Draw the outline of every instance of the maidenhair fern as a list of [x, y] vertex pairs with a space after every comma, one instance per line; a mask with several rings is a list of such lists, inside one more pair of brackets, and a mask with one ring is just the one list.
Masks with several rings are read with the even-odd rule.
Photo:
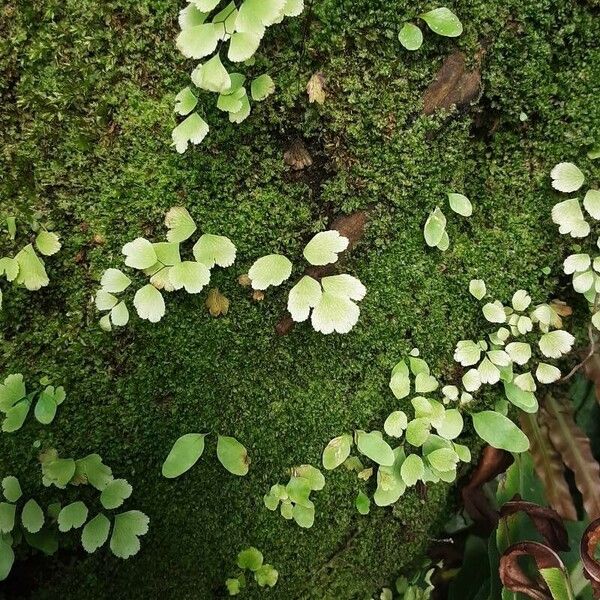
[[[180, 253], [180, 245], [191, 237], [197, 229], [196, 224], [186, 209], [182, 207], [173, 207], [166, 213], [167, 241], [153, 243], [143, 237], [139, 237], [123, 246], [122, 252], [125, 258], [125, 265], [142, 273], [148, 279], [148, 283], [139, 287], [133, 298], [133, 304], [139, 317], [154, 323], [161, 320], [166, 310], [163, 292], [171, 292], [184, 289], [189, 294], [197, 294], [209, 283], [211, 271], [215, 266], [228, 267], [234, 263], [236, 256], [236, 247], [227, 237], [206, 233], [200, 236], [192, 248], [193, 260], [182, 260]], [[125, 300], [120, 299], [119, 295], [128, 289], [132, 282], [130, 277], [117, 268], [108, 268], [101, 277], [101, 289], [96, 293], [95, 300], [97, 309], [106, 313], [100, 320], [100, 326], [106, 331], [126, 325], [129, 320], [129, 310]]]
[[[218, 0], [188, 0], [188, 6], [180, 12], [179, 19], [181, 30], [177, 38], [177, 47], [186, 58], [206, 59], [196, 66], [190, 75], [194, 88], [218, 94], [216, 104], [218, 109], [228, 114], [230, 123], [239, 123], [246, 119], [251, 112], [250, 95], [253, 101], [262, 101], [275, 90], [274, 82], [268, 74], [262, 74], [252, 79], [248, 91], [245, 74], [236, 71], [238, 64], [251, 65], [267, 27], [280, 22], [286, 17], [298, 16], [304, 9], [303, 0], [245, 0], [239, 4]], [[199, 100], [189, 85], [178, 93], [175, 100], [175, 112], [185, 118], [172, 131], [173, 144], [179, 153], [184, 153], [190, 143], [195, 145], [201, 143], [209, 131], [209, 124], [195, 110]]]
[[[0, 277], [4, 276], [6, 280], [16, 286], [24, 287], [31, 291], [36, 291], [50, 284], [43, 259], [37, 254], [36, 249], [42, 256], [52, 256], [60, 250], [61, 246], [58, 235], [46, 229], [36, 219], [30, 224], [32, 233], [29, 241], [14, 257], [8, 256], [0, 257]], [[15, 241], [17, 231], [16, 220], [13, 216], [6, 219], [9, 237]], [[0, 310], [2, 307], [2, 292], [0, 288]]]
[[22, 373], [8, 375], [0, 386], [0, 412], [6, 414], [1, 428], [3, 432], [13, 432], [19, 430], [25, 421], [31, 407], [35, 402], [34, 415], [37, 421], [45, 425], [50, 424], [56, 415], [57, 407], [66, 399], [66, 393], [62, 386], [55, 387], [47, 384], [44, 388], [27, 393]]
[[[462, 24], [456, 15], [449, 9], [445, 7], [440, 7], [418, 15], [418, 18], [422, 19], [432, 31], [438, 35], [446, 37], [457, 37], [461, 35], [463, 30]], [[406, 22], [401, 29], [398, 35], [398, 38], [403, 47], [411, 51], [419, 50], [423, 42], [423, 34], [421, 29], [415, 24], [411, 22]]]
[[274, 587], [278, 580], [279, 575], [277, 570], [271, 565], [264, 562], [263, 554], [256, 547], [250, 547], [243, 550], [238, 554], [237, 561], [237, 565], [242, 571], [233, 577], [226, 580], [225, 585], [230, 596], [238, 595], [247, 585], [247, 581], [244, 571], [250, 571], [253, 575], [255, 580], [260, 587]]

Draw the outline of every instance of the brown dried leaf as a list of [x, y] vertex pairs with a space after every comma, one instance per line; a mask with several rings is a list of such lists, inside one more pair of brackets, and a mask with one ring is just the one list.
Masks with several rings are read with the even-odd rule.
[[529, 556], [533, 558], [539, 570], [549, 568], [560, 568], [564, 573], [565, 567], [557, 553], [548, 547], [538, 542], [527, 541], [515, 544], [509, 547], [500, 558], [499, 574], [503, 586], [513, 592], [522, 593], [535, 600], [553, 600], [552, 595], [543, 581], [534, 581], [524, 572], [518, 561], [519, 556]]
[[216, 317], [227, 314], [229, 309], [229, 299], [219, 292], [218, 288], [212, 288], [208, 294], [205, 304], [208, 309], [211, 316]]
[[568, 404], [558, 401], [549, 394], [540, 412], [543, 421], [546, 425], [550, 439], [555, 449], [559, 452], [568, 468], [573, 472], [576, 485], [582, 495], [584, 507], [590, 519], [600, 518], [600, 466], [593, 456], [589, 440], [583, 431], [578, 427], [573, 418], [572, 407]]
[[301, 170], [312, 165], [313, 161], [311, 156], [304, 144], [300, 139], [296, 139], [284, 154], [284, 162], [294, 170]]
[[322, 105], [326, 99], [325, 84], [325, 79], [322, 73], [320, 71], [313, 74], [309, 80], [306, 88], [310, 103], [315, 102]]
[[238, 277], [238, 284], [242, 286], [243, 287], [250, 287], [252, 282], [250, 278], [247, 274], [243, 274]]
[[558, 551], [569, 551], [568, 538], [568, 534], [566, 529], [559, 514], [551, 508], [543, 507], [535, 503], [522, 500], [518, 494], [510, 501], [505, 503], [500, 510], [500, 518], [507, 517], [519, 512], [523, 512], [529, 516], [533, 522], [536, 528], [551, 548]]
[[597, 546], [600, 542], [600, 519], [596, 519], [585, 530], [580, 543], [580, 552], [584, 573], [586, 577], [591, 583], [594, 594], [594, 598], [600, 598], [600, 563], [595, 559]]
[[521, 412], [520, 419], [522, 428], [530, 441], [530, 450], [536, 472], [543, 485], [548, 503], [562, 518], [575, 521], [577, 517], [577, 512], [567, 483], [564, 474], [564, 465], [563, 460], [550, 441], [547, 425], [535, 414], [528, 414]]
[[585, 377], [589, 379], [593, 383], [594, 383], [596, 400], [600, 404], [600, 354], [595, 352], [590, 358], [583, 363], [583, 369]]
[[446, 58], [435, 79], [426, 90], [423, 101], [423, 114], [429, 115], [440, 109], [449, 109], [454, 106], [460, 107], [467, 105], [479, 96], [481, 88], [481, 75], [478, 68], [467, 72], [465, 56], [460, 52], [456, 52]]
[[557, 299], [550, 301], [550, 305], [557, 314], [562, 317], [567, 317], [572, 315], [572, 308], [563, 301]]
[[486, 445], [481, 455], [479, 461], [468, 482], [462, 489], [461, 493], [465, 509], [470, 516], [484, 531], [491, 532], [498, 522], [498, 515], [496, 511], [491, 505], [482, 487], [486, 483], [492, 480], [507, 469], [514, 460], [511, 454], [505, 451], [494, 448]]

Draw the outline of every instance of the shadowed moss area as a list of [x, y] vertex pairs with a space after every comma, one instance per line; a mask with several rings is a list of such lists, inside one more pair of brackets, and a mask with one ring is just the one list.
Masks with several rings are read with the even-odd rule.
[[[560, 160], [575, 160], [587, 174], [594, 171], [584, 152], [600, 139], [600, 22], [597, 4], [562, 0], [461, 1], [448, 4], [465, 24], [465, 35], [452, 41], [427, 32], [423, 49], [408, 54], [395, 38], [402, 23], [435, 3], [323, 0], [267, 34], [252, 74], [273, 73], [278, 91], [236, 127], [214, 108], [215, 97], [203, 94], [201, 108], [212, 128], [203, 145], [179, 157], [169, 146], [174, 95], [185, 85], [193, 65], [174, 49], [179, 1], [8, 1], [0, 10], [0, 65], [1, 213], [24, 214], [38, 210], [65, 242], [60, 253], [46, 261], [51, 285], [36, 294], [3, 286], [1, 375], [21, 371], [31, 383], [46, 375], [69, 392], [52, 426], [42, 427], [31, 419], [19, 433], [0, 436], [0, 473], [20, 476], [24, 490], [46, 502], [82, 499], [98, 510], [98, 496], [87, 489], [43, 490], [35, 440], [75, 459], [97, 451], [118, 477], [127, 477], [135, 489], [124, 508], [139, 508], [151, 517], [139, 555], [123, 562], [104, 549], [87, 557], [75, 536], [63, 535], [64, 549], [55, 557], [21, 563], [31, 598], [224, 598], [224, 579], [234, 575], [237, 551], [255, 544], [281, 574], [271, 598], [361, 600], [419, 561], [456, 503], [453, 486], [431, 486], [426, 501], [410, 490], [393, 509], [375, 509], [364, 518], [353, 507], [360, 482], [342, 469], [328, 475], [325, 490], [314, 494], [317, 514], [314, 527], [305, 531], [264, 508], [261, 497], [297, 463], [319, 464], [322, 448], [332, 437], [357, 428], [379, 428], [389, 411], [409, 405], [395, 400], [387, 387], [391, 367], [415, 345], [448, 384], [457, 376], [451, 356], [456, 341], [488, 332], [477, 302], [467, 292], [470, 278], [484, 278], [492, 295], [505, 301], [522, 286], [538, 301], [567, 294], [556, 275], [567, 248], [550, 219], [549, 169]], [[230, 270], [214, 269], [212, 283], [232, 301], [228, 316], [213, 320], [204, 307], [207, 290], [197, 296], [168, 294], [166, 318], [154, 326], [133, 316], [129, 326], [112, 334], [101, 333], [92, 299], [104, 267], [121, 265], [121, 245], [139, 235], [162, 239], [164, 212], [173, 205], [186, 205], [202, 231], [230, 236], [238, 248], [238, 260]], [[287, 337], [276, 337], [274, 327], [284, 311], [288, 285], [268, 291], [263, 302], [254, 302], [236, 280], [258, 256], [276, 251], [288, 255], [300, 274], [303, 244], [333, 216], [360, 209], [369, 210], [369, 228], [343, 267], [368, 286], [358, 326], [347, 336], [322, 336], [301, 324]], [[431, 117], [421, 116], [422, 95], [446, 56], [458, 48], [482, 67], [483, 95], [472, 109]], [[211, 432], [203, 458], [190, 472], [173, 482], [160, 477], [160, 466], [176, 437], [191, 431]], [[248, 449], [253, 465], [244, 479], [228, 474], [215, 459], [215, 432], [236, 436]], [[446, 209], [451, 245], [447, 253], [426, 249], [421, 232], [427, 214], [438, 204]], [[281, 158], [291, 142], [302, 137], [315, 163], [300, 175], [291, 174]], [[324, 106], [308, 105], [304, 85], [314, 71], [322, 70], [329, 92]], [[475, 214], [466, 220], [446, 208], [446, 191], [464, 192], [474, 202]], [[251, 582], [246, 599], [265, 595]], [[13, 252], [13, 246], [2, 236], [0, 251]]]

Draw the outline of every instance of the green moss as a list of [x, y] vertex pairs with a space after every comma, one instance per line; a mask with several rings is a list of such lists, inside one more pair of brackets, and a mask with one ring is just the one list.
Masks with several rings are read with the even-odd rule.
[[[36, 564], [33, 598], [221, 598], [240, 548], [259, 546], [281, 575], [274, 592], [278, 598], [362, 599], [416, 562], [455, 504], [452, 488], [432, 486], [425, 502], [409, 491], [393, 509], [375, 509], [365, 518], [353, 508], [359, 482], [351, 474], [336, 470], [316, 497], [316, 525], [306, 532], [263, 508], [261, 496], [295, 464], [319, 462], [322, 448], [336, 434], [380, 425], [390, 410], [407, 407], [387, 391], [388, 372], [398, 358], [417, 345], [438, 373], [456, 377], [451, 357], [455, 341], [480, 333], [486, 326], [467, 288], [471, 277], [485, 278], [491, 293], [506, 301], [518, 286], [528, 289], [536, 301], [566, 294], [563, 281], [541, 273], [549, 265], [555, 275], [566, 249], [548, 215], [555, 200], [548, 183], [549, 169], [560, 159], [575, 160], [590, 173], [584, 150], [600, 140], [600, 21], [588, 5], [560, 0], [454, 2], [466, 33], [455, 41], [428, 35], [421, 51], [408, 55], [395, 39], [401, 22], [418, 12], [411, 3], [321, 1], [315, 4], [304, 52], [302, 18], [269, 32], [256, 74], [266, 67], [275, 77], [279, 92], [259, 106], [242, 126], [230, 126], [206, 96], [203, 107], [212, 129], [203, 146], [180, 157], [169, 147], [173, 97], [186, 82], [191, 65], [175, 51], [177, 1], [42, 1], [29, 8], [8, 2], [1, 18], [0, 94], [8, 100], [0, 113], [4, 171], [0, 180], [0, 212], [40, 210], [62, 235], [64, 250], [47, 261], [52, 285], [36, 294], [10, 288], [5, 292], [0, 350], [4, 372], [23, 371], [29, 379], [47, 374], [70, 394], [50, 428], [29, 423], [18, 435], [2, 436], [1, 473], [21, 475], [24, 489], [48, 501], [76, 497], [77, 489], [64, 494], [41, 490], [34, 440], [75, 458], [95, 451], [135, 488], [126, 506], [146, 511], [152, 521], [140, 554], [125, 563], [102, 551], [90, 557], [46, 559]], [[127, 329], [108, 336], [97, 328], [98, 315], [90, 301], [103, 268], [118, 263], [122, 244], [138, 234], [161, 237], [164, 212], [174, 204], [185, 204], [204, 231], [229, 235], [239, 248], [238, 261], [230, 270], [215, 270], [213, 283], [232, 301], [228, 317], [211, 319], [203, 305], [205, 297], [169, 296], [166, 317], [156, 326], [134, 319]], [[235, 281], [260, 254], [279, 250], [301, 265], [301, 245], [333, 215], [358, 209], [370, 210], [368, 231], [347, 262], [347, 271], [358, 275], [368, 288], [359, 324], [349, 336], [321, 337], [301, 324], [286, 338], [275, 337], [274, 326], [285, 309], [285, 290], [270, 291], [263, 302], [255, 304]], [[446, 117], [421, 117], [421, 95], [456, 44], [472, 59], [481, 44], [484, 94], [475, 108]], [[191, 430], [234, 435], [247, 447], [253, 461], [247, 478], [235, 478], [217, 464], [214, 434], [200, 463], [184, 477], [170, 482], [160, 476], [160, 466], [176, 437]], [[466, 192], [476, 207], [472, 218], [449, 217], [450, 250], [444, 254], [424, 248], [423, 221], [448, 190]], [[303, 136], [315, 165], [299, 176], [288, 172], [281, 155], [296, 136]], [[306, 104], [304, 84], [315, 70], [323, 70], [329, 96], [323, 107]], [[247, 599], [262, 595], [251, 586]]]

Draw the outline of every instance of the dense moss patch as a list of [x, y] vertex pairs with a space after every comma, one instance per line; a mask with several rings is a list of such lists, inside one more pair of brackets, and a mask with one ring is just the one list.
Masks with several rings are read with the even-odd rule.
[[[589, 172], [585, 151], [600, 140], [600, 21], [595, 3], [549, 0], [454, 2], [466, 29], [457, 41], [428, 36], [422, 50], [409, 55], [395, 38], [401, 23], [418, 12], [410, 2], [320, 0], [301, 17], [271, 31], [255, 71], [268, 67], [279, 89], [240, 126], [230, 126], [207, 97], [203, 107], [213, 128], [202, 146], [179, 157], [169, 146], [174, 94], [186, 83], [190, 66], [174, 49], [178, 1], [38, 1], [34, 5], [8, 1], [2, 9], [0, 71], [2, 163], [0, 213], [40, 211], [63, 237], [64, 250], [48, 261], [51, 286], [35, 294], [8, 288], [0, 315], [2, 374], [21, 370], [29, 380], [46, 374], [69, 391], [51, 428], [29, 422], [19, 434], [1, 436], [0, 473], [19, 475], [26, 490], [48, 500], [74, 498], [78, 489], [59, 494], [42, 490], [34, 440], [74, 458], [94, 451], [135, 486], [129, 506], [145, 511], [152, 520], [140, 554], [125, 563], [102, 551], [88, 558], [73, 544], [54, 559], [42, 559], [27, 575], [33, 598], [221, 598], [238, 551], [252, 544], [264, 550], [281, 575], [274, 598], [363, 599], [419, 559], [455, 503], [453, 488], [432, 486], [425, 502], [411, 490], [395, 507], [360, 516], [353, 507], [358, 486], [354, 475], [336, 470], [316, 499], [315, 527], [306, 532], [263, 508], [261, 496], [295, 464], [320, 462], [320, 452], [331, 437], [358, 427], [380, 426], [388, 412], [399, 407], [386, 386], [394, 361], [417, 345], [439, 375], [456, 376], [450, 354], [457, 340], [482, 332], [484, 321], [466, 286], [472, 277], [484, 278], [491, 293], [506, 301], [517, 287], [527, 288], [538, 302], [565, 293], [555, 274], [566, 249], [550, 220], [549, 169], [559, 160], [575, 160]], [[103, 268], [120, 261], [120, 246], [137, 235], [162, 236], [165, 210], [183, 203], [204, 231], [228, 235], [239, 248], [235, 267], [214, 273], [214, 284], [232, 301], [228, 316], [213, 320], [204, 307], [205, 296], [169, 295], [166, 317], [156, 326], [135, 319], [125, 330], [107, 336], [97, 328], [98, 315], [90, 301]], [[288, 337], [276, 337], [274, 327], [285, 308], [285, 290], [270, 291], [262, 303], [253, 302], [236, 280], [260, 254], [279, 251], [300, 264], [302, 244], [334, 215], [359, 209], [369, 210], [369, 228], [345, 266], [368, 286], [359, 324], [348, 336], [323, 337], [300, 325]], [[184, 477], [170, 482], [160, 476], [160, 466], [176, 437], [191, 430], [235, 435], [247, 447], [253, 461], [249, 475], [241, 480], [222, 470], [214, 456], [214, 437], [200, 463]], [[421, 116], [421, 96], [444, 60], [457, 47], [481, 66], [484, 90], [476, 107], [449, 115]], [[426, 250], [421, 233], [426, 216], [451, 190], [466, 193], [476, 206], [473, 218], [449, 220], [450, 250]], [[283, 152], [300, 136], [315, 159], [313, 166], [296, 176], [282, 163]], [[315, 70], [323, 71], [329, 96], [323, 107], [307, 104], [303, 85]], [[0, 250], [12, 249], [3, 237]], [[260, 597], [251, 587], [245, 597]]]

